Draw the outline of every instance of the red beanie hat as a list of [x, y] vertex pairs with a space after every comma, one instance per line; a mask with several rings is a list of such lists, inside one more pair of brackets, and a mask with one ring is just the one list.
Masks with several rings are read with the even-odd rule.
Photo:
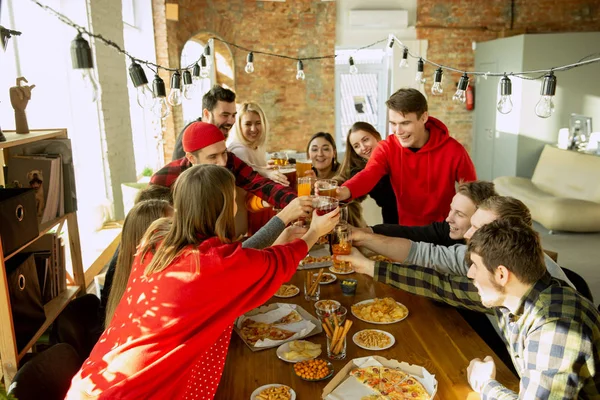
[[192, 153], [220, 141], [225, 141], [224, 134], [214, 125], [203, 122], [193, 122], [184, 130], [182, 141], [182, 145], [185, 152]]

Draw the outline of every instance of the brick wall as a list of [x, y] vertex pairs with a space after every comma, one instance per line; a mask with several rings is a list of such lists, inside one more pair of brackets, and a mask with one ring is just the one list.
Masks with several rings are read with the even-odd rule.
[[[515, 0], [511, 27], [511, 1], [425, 0], [418, 0], [417, 15], [417, 39], [428, 40], [428, 58], [441, 64], [468, 70], [474, 70], [474, 53], [472, 49], [472, 41], [478, 42], [525, 33], [544, 33], [597, 31], [600, 26], [600, 5], [597, 1], [585, 0], [552, 1], [548, 0]], [[447, 124], [452, 135], [469, 149], [472, 142], [472, 129], [473, 113], [464, 109], [464, 105], [457, 105], [450, 101], [461, 75], [445, 73], [444, 82], [444, 95], [440, 97], [429, 96], [429, 107], [433, 115], [439, 118]], [[435, 70], [432, 66], [425, 66], [425, 74], [431, 76]], [[431, 90], [432, 79], [428, 79], [426, 90]]]
[[[336, 2], [323, 2], [319, 0], [298, 0], [282, 2], [264, 2], [253, 0], [218, 1], [214, 0], [179, 0], [179, 21], [166, 21], [166, 28], [155, 31], [158, 61], [167, 60], [169, 66], [178, 66], [180, 53], [187, 40], [200, 32], [210, 32], [223, 39], [247, 48], [298, 57], [306, 57], [335, 53]], [[254, 54], [255, 72], [249, 75], [244, 72], [247, 52], [231, 47], [234, 60], [234, 80], [238, 102], [253, 101], [260, 103], [264, 108], [272, 128], [267, 144], [269, 150], [305, 148], [307, 140], [314, 132], [321, 131], [334, 132], [335, 119], [334, 88], [334, 60], [308, 61], [304, 63], [307, 78], [304, 82], [296, 81], [296, 61]], [[182, 127], [181, 110], [177, 111], [167, 124], [165, 157], [170, 158], [175, 135]], [[164, 22], [164, 0], [153, 0], [156, 27]]]

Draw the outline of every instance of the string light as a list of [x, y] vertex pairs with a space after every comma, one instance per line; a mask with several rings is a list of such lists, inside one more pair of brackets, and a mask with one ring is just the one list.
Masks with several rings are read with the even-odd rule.
[[422, 58], [420, 58], [417, 63], [417, 72], [415, 77], [415, 81], [423, 84], [427, 81], [426, 80], [423, 76], [424, 66], [424, 62]]
[[254, 58], [253, 52], [250, 52], [247, 57], [247, 62], [245, 68], [245, 72], [249, 74], [254, 72], [253, 58]]
[[189, 100], [191, 100], [195, 93], [194, 92], [194, 87], [193, 83], [192, 76], [189, 70], [184, 70], [183, 73], [183, 88], [182, 92], [184, 97]]
[[358, 73], [358, 69], [354, 62], [353, 57], [349, 57], [349, 73], [353, 75], [355, 75]]
[[505, 75], [500, 81], [500, 99], [497, 105], [497, 109], [500, 113], [504, 114], [508, 114], [512, 111], [513, 105], [511, 100], [512, 88], [512, 84], [510, 79]]
[[182, 103], [181, 90], [181, 74], [177, 71], [172, 74], [171, 80], [171, 89], [168, 98], [168, 102], [173, 106], [178, 106]]
[[408, 48], [404, 46], [402, 60], [400, 61], [399, 66], [401, 68], [407, 68], [409, 67], [408, 58]]
[[155, 102], [153, 93], [148, 86], [148, 81], [145, 73], [141, 65], [134, 61], [133, 61], [129, 68], [129, 74], [137, 93], [136, 95], [137, 101], [140, 107], [144, 109], [151, 109], [154, 105]]
[[466, 72], [465, 72], [462, 77], [461, 77], [458, 85], [457, 90], [453, 96], [452, 100], [459, 103], [465, 103], [466, 99], [466, 95], [465, 91], [467, 90], [469, 82], [469, 78]]
[[431, 90], [432, 94], [436, 96], [439, 96], [443, 94], [442, 80], [443, 76], [443, 72], [442, 68], [439, 68], [435, 71], [434, 76], [434, 83]]
[[298, 60], [297, 65], [297, 70], [296, 79], [299, 80], [305, 80], [305, 75], [303, 66], [303, 62], [300, 60]]
[[535, 108], [536, 115], [542, 118], [549, 118], [554, 111], [554, 105], [553, 100], [556, 90], [556, 85], [557, 81], [552, 70], [549, 73], [545, 75], [543, 81], [540, 94], [541, 94], [541, 97]]
[[203, 54], [200, 59], [200, 77], [202, 78], [206, 78], [208, 77], [210, 72], [209, 68], [207, 64], [207, 59], [205, 55]]
[[198, 85], [199, 82], [201, 78], [200, 74], [201, 68], [199, 64], [197, 63], [195, 63], [193, 67], [192, 74], [192, 79], [194, 83], [194, 84]]
[[166, 91], [165, 84], [162, 78], [157, 74], [156, 74], [153, 81], [153, 93], [156, 100], [154, 106], [152, 110], [158, 117], [163, 118], [169, 115], [169, 108], [167, 102], [166, 95]]
[[395, 40], [393, 35], [391, 33], [388, 38], [388, 42], [385, 50], [387, 56], [391, 56], [393, 53], [393, 48]]
[[71, 47], [72, 67], [79, 71], [85, 87], [90, 96], [92, 102], [97, 101], [99, 94], [99, 87], [93, 75], [93, 71], [94, 66], [91, 49], [88, 42], [83, 38], [80, 32], [72, 42]]
[[209, 67], [210, 68], [212, 64], [211, 52], [210, 43], [207, 43], [207, 44], [204, 50], [204, 55], [206, 59], [207, 67]]

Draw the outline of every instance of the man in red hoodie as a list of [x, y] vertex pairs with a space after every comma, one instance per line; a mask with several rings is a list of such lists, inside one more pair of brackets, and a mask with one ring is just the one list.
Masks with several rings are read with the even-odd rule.
[[444, 220], [450, 209], [450, 205], [455, 192], [455, 183], [463, 181], [467, 182], [476, 180], [475, 168], [465, 148], [449, 135], [448, 128], [439, 120], [429, 116], [427, 101], [421, 92], [415, 89], [400, 89], [391, 96], [386, 103], [388, 107], [391, 135], [376, 147], [364, 170], [357, 174], [338, 188], [338, 196], [340, 200], [357, 198], [369, 193], [376, 183], [385, 175], [389, 175], [397, 201], [399, 224], [407, 226], [421, 226]]

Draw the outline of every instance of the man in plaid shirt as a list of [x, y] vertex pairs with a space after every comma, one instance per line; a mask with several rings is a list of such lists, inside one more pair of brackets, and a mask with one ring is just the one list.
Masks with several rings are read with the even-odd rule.
[[211, 124], [203, 122], [194, 122], [185, 129], [182, 140], [183, 148], [186, 152], [185, 157], [171, 162], [151, 176], [150, 184], [171, 187], [182, 172], [193, 165], [202, 164], [215, 164], [229, 169], [235, 176], [237, 186], [259, 197], [266, 202], [278, 208], [283, 208], [297, 196], [294, 191], [267, 178], [263, 177], [232, 153], [227, 151], [225, 143], [225, 138], [221, 130]]
[[494, 221], [478, 229], [469, 242], [467, 256], [471, 261], [468, 277], [447, 275], [425, 267], [370, 261], [354, 248], [350, 256], [336, 256], [341, 260], [351, 262], [356, 272], [364, 273], [392, 286], [409, 292], [445, 302], [451, 305], [494, 314], [506, 341], [514, 364], [521, 379], [518, 395], [495, 380], [495, 366], [491, 357], [472, 360], [467, 370], [468, 379], [472, 388], [481, 394], [482, 399], [593, 399], [600, 399], [600, 316], [592, 303], [563, 282], [552, 278], [547, 272], [543, 259], [543, 252], [538, 235], [530, 226], [502, 221]]

